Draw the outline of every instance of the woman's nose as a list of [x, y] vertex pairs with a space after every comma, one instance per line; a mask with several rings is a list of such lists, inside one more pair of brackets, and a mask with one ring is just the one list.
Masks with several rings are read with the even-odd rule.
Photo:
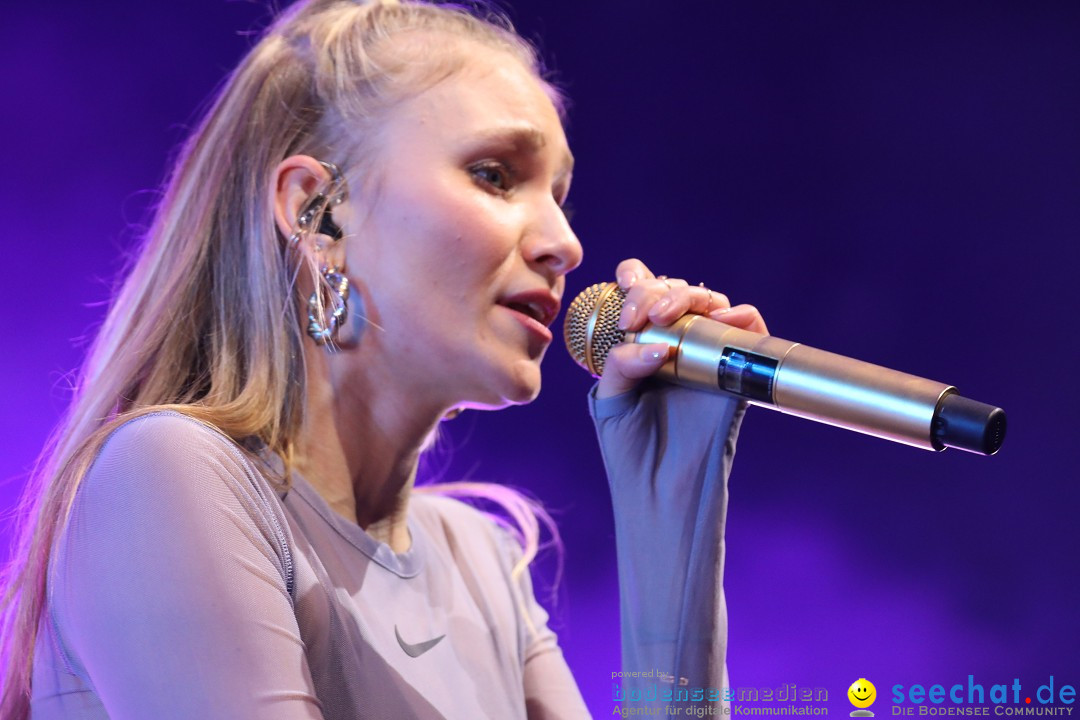
[[579, 266], [583, 258], [583, 249], [563, 210], [553, 199], [549, 199], [539, 221], [526, 241], [524, 253], [529, 264], [541, 264], [556, 277], [563, 276]]

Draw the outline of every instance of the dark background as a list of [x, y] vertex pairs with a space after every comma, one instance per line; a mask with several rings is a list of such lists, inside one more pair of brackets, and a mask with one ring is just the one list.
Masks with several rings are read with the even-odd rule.
[[[1080, 209], [1080, 2], [708, 2], [517, 0], [510, 13], [524, 34], [538, 41], [573, 102], [568, 132], [578, 162], [572, 200], [587, 259], [569, 282], [569, 293], [611, 276], [619, 258], [638, 255], [659, 272], [698, 281], [760, 307], [776, 335], [957, 385], [963, 394], [1005, 407], [1011, 421], [1004, 449], [991, 459], [954, 451], [935, 454], [755, 409], [743, 427], [732, 485], [726, 580], [730, 615], [729, 663], [734, 686], [827, 686], [833, 715], [850, 711], [843, 692], [859, 676], [877, 683], [881, 716], [894, 683], [1022, 682], [1026, 694], [1050, 678], [1080, 686], [1079, 490], [1073, 464], [1080, 395], [1072, 378], [1078, 357], [1074, 316]], [[175, 148], [224, 74], [236, 63], [268, 16], [261, 3], [203, 0], [174, 3], [117, 0], [9, 5], [3, 46], [3, 245], [10, 261], [0, 292], [3, 322], [0, 503], [8, 507], [68, 398], [67, 381], [104, 311], [110, 285]], [[546, 362], [545, 391], [534, 405], [493, 414], [465, 413], [430, 463], [447, 479], [495, 480], [531, 489], [555, 512], [565, 539], [567, 567], [554, 616], [568, 660], [596, 716], [611, 714], [611, 672], [619, 669], [617, 596], [610, 503], [584, 400], [590, 380], [555, 346]]]

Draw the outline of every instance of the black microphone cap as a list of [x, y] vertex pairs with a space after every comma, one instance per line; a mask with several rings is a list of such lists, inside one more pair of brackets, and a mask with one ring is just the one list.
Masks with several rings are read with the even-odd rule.
[[1006, 427], [1006, 416], [1004, 411], [1000, 408], [963, 397], [956, 393], [949, 393], [942, 398], [935, 411], [933, 422], [933, 434], [935, 442], [943, 447], [950, 447], [985, 455], [994, 455], [1000, 448], [1004, 439]]

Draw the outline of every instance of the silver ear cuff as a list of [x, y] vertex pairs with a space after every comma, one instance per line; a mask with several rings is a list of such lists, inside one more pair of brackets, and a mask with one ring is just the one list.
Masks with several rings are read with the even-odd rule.
[[[320, 270], [324, 283], [319, 283], [308, 299], [308, 320], [307, 333], [319, 345], [326, 345], [335, 341], [338, 330], [346, 323], [349, 310], [350, 283], [342, 268], [325, 265]], [[297, 216], [297, 230], [287, 239], [289, 249], [295, 248], [305, 236], [314, 230], [318, 234], [329, 236], [333, 243], [341, 242], [344, 232], [334, 222], [330, 212], [331, 207], [339, 204], [345, 199], [347, 190], [343, 174], [334, 163], [318, 161], [330, 173], [331, 179], [327, 189], [313, 194]], [[319, 220], [317, 227], [313, 227], [317, 216]]]
[[318, 161], [331, 175], [330, 185], [325, 192], [318, 192], [310, 199], [301, 211], [297, 218], [297, 229], [288, 239], [289, 249], [294, 248], [311, 229], [312, 223], [317, 214], [322, 216], [317, 230], [319, 233], [328, 235], [335, 241], [342, 239], [343, 235], [342, 231], [333, 221], [328, 211], [330, 207], [340, 204], [346, 198], [346, 188], [343, 175], [340, 170], [335, 164], [324, 161]]

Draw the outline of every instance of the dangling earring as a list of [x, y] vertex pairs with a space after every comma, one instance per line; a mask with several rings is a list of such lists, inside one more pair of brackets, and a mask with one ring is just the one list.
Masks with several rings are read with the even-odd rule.
[[[350, 292], [349, 280], [338, 268], [324, 267], [321, 272], [329, 290], [329, 303], [322, 303], [320, 297], [321, 287], [316, 289], [308, 299], [308, 323], [307, 332], [319, 346], [335, 341], [338, 328], [343, 325], [348, 315], [348, 300]], [[331, 313], [324, 320], [325, 312], [329, 308]]]
[[361, 338], [369, 322], [367, 318], [361, 293], [348, 286], [348, 280], [345, 278], [346, 290], [342, 301], [347, 303], [347, 311], [339, 322], [336, 335], [333, 339], [339, 348], [354, 348], [358, 346]]
[[[338, 344], [338, 332], [350, 317], [349, 306], [350, 284], [341, 267], [324, 265], [320, 271], [325, 284], [320, 284], [311, 294], [308, 301], [308, 320], [307, 333], [319, 345]], [[334, 163], [318, 161], [331, 175], [331, 182], [326, 192], [317, 192], [306, 204], [297, 217], [297, 230], [289, 237], [288, 244], [290, 249], [297, 247], [310, 230], [315, 218], [319, 218], [316, 234], [328, 236], [333, 244], [339, 243], [344, 237], [344, 232], [333, 220], [329, 206], [340, 204], [344, 200], [346, 193], [343, 175]], [[356, 326], [362, 315], [354, 315], [350, 324], [352, 328], [351, 337], [344, 339], [350, 345], [358, 341], [362, 326]], [[329, 296], [324, 304], [320, 295], [325, 290]], [[321, 250], [322, 246], [317, 240], [316, 247]]]
[[362, 300], [358, 294], [354, 303], [348, 279], [339, 268], [324, 267], [321, 272], [329, 294], [328, 302], [320, 302], [319, 289], [312, 293], [308, 301], [308, 334], [319, 345], [333, 344], [341, 348], [349, 348], [357, 346], [366, 324], [363, 309]]

